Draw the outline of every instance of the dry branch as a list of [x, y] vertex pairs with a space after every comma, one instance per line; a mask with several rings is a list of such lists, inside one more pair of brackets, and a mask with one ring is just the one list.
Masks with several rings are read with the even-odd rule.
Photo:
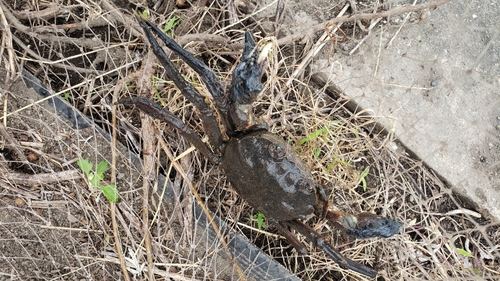
[[[0, 66], [1, 64], [1, 60], [3, 56], [4, 49], [8, 50], [7, 51], [8, 57], [8, 63], [6, 63], [7, 76], [6, 80], [9, 84], [14, 76], [14, 72], [16, 71], [15, 67], [14, 58], [14, 54], [12, 46], [12, 36], [7, 19], [6, 19], [4, 10], [2, 6], [0, 6], [0, 25], [3, 26], [2, 31], [2, 41], [0, 47]], [[9, 89], [7, 87], [3, 89]]]
[[376, 18], [388, 17], [388, 16], [407, 13], [414, 12], [426, 9], [432, 9], [447, 3], [452, 0], [437, 0], [430, 2], [413, 6], [406, 6], [395, 8], [390, 10], [377, 13], [367, 13], [351, 15], [336, 18], [313, 26], [302, 31], [285, 37], [278, 40], [278, 44], [281, 46], [290, 44], [297, 41], [302, 41], [310, 39], [314, 33], [324, 29], [328, 25], [332, 25], [337, 24], [341, 22], [351, 22], [361, 20], [370, 20]]
[[5, 179], [15, 184], [18, 184], [28, 186], [39, 184], [44, 184], [57, 183], [63, 181], [80, 179], [82, 174], [77, 170], [67, 170], [67, 171], [48, 173], [30, 175], [25, 173], [8, 173], [4, 175]]
[[40, 56], [23, 43], [20, 39], [14, 36], [13, 35], [13, 40], [22, 48], [26, 51], [26, 53], [30, 55], [35, 59], [41, 64], [48, 64], [62, 69], [75, 71], [79, 73], [94, 74], [100, 74], [104, 73], [103, 71], [99, 71], [94, 69], [88, 69], [79, 67], [72, 65], [66, 65], [66, 64], [49, 61], [46, 59]]
[[16, 18], [23, 20], [30, 20], [39, 19], [48, 20], [54, 18], [54, 17], [62, 14], [66, 14], [73, 10], [78, 9], [79, 5], [66, 6], [62, 7], [59, 3], [48, 3], [47, 7], [41, 10], [35, 11], [24, 10], [18, 12], [14, 12]]

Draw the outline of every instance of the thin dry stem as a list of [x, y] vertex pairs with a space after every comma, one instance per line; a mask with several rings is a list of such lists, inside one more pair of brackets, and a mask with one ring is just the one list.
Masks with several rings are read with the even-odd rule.
[[186, 182], [200, 207], [201, 207], [203, 211], [214, 230], [221, 244], [226, 251], [226, 252], [230, 257], [233, 263], [234, 268], [237, 272], [242, 281], [246, 281], [246, 276], [228, 249], [227, 243], [225, 237], [223, 237], [219, 228], [215, 222], [214, 218], [206, 207], [203, 201], [199, 195], [196, 189], [186, 173], [184, 171], [175, 159], [168, 148], [167, 144], [162, 140], [159, 141], [164, 151], [172, 162], [171, 162], [174, 167], [181, 175]]
[[[41, 261], [21, 254], [33, 248], [28, 241], [44, 241], [36, 250], [55, 261], [60, 254], [48, 245], [74, 250], [73, 254], [61, 253], [66, 268], [79, 268], [56, 277], [69, 279], [77, 275], [100, 280], [123, 270], [137, 279], [169, 278], [179, 280], [201, 280], [208, 276], [220, 277], [221, 265], [212, 262], [219, 245], [203, 250], [191, 228], [199, 227], [186, 212], [190, 207], [191, 192], [204, 198], [200, 202], [220, 217], [225, 218], [230, 230], [241, 233], [304, 280], [331, 280], [341, 274], [345, 280], [368, 280], [357, 274], [340, 269], [330, 259], [310, 245], [308, 255], [299, 255], [272, 227], [260, 231], [250, 219], [255, 213], [232, 190], [221, 171], [207, 163], [193, 148], [185, 149], [186, 143], [169, 129], [161, 130], [169, 148], [161, 139], [163, 150], [156, 149], [157, 154], [149, 158], [151, 129], [146, 121], [141, 130], [133, 127], [139, 119], [127, 109], [112, 110], [117, 97], [140, 94], [141, 89], [182, 119], [189, 127], [203, 135], [196, 111], [158, 70], [153, 79], [136, 68], [150, 66], [149, 58], [142, 56], [142, 33], [123, 32], [137, 27], [131, 16], [123, 11], [113, 12], [111, 1], [102, 8], [83, 0], [78, 6], [83, 14], [70, 14], [74, 19], [56, 27], [48, 26], [47, 12], [36, 6], [31, 23], [10, 21], [9, 14], [18, 15], [16, 11], [4, 11], [12, 33], [22, 40], [29, 36], [43, 35], [36, 40], [40, 45], [29, 50], [14, 40], [14, 55], [28, 66], [42, 66], [38, 73], [55, 93], [44, 99], [23, 98], [17, 93], [3, 109], [4, 133], [9, 135], [1, 140], [0, 167], [2, 174], [22, 179], [23, 169], [35, 172], [34, 177], [51, 174], [61, 176], [58, 180], [29, 180], [32, 175], [24, 174], [28, 180], [0, 181], [0, 213], [2, 217], [0, 231], [7, 247], [18, 246], [13, 258], [37, 265]], [[490, 280], [498, 279], [499, 226], [463, 202], [420, 160], [411, 158], [391, 132], [383, 133], [374, 124], [373, 114], [367, 111], [354, 114], [345, 109], [347, 103], [337, 86], [339, 99], [331, 99], [326, 86], [316, 89], [310, 85], [308, 76], [289, 82], [301, 48], [292, 53], [286, 48], [275, 53], [266, 76], [265, 92], [256, 104], [256, 114], [264, 116], [272, 131], [290, 143], [311, 169], [316, 181], [324, 186], [334, 207], [346, 212], [373, 211], [405, 222], [404, 232], [390, 239], [352, 240], [341, 234], [326, 222], [311, 218], [304, 219], [348, 257], [366, 264], [374, 264], [378, 253], [379, 277], [388, 280], [447, 280], [451, 278], [471, 280], [479, 275]], [[154, 19], [164, 23], [172, 15], [182, 15], [188, 30], [194, 34], [182, 35], [181, 28], [175, 30], [176, 39], [184, 44], [196, 37], [207, 44], [189, 44], [190, 51], [203, 53], [201, 57], [226, 83], [241, 51], [241, 28], [255, 29], [259, 23], [252, 22], [254, 14], [235, 21], [232, 26], [222, 27], [228, 14], [214, 2], [202, 9], [177, 10]], [[60, 121], [50, 121], [51, 111], [43, 111], [44, 120], [39, 120], [40, 102], [65, 93], [71, 93], [69, 102], [82, 109], [108, 132], [126, 127], [128, 131], [113, 138], [120, 139], [135, 138], [130, 147], [140, 147], [141, 133], [144, 141], [144, 163], [157, 169], [133, 167], [118, 142], [97, 145], [98, 136], [91, 129], [75, 130]], [[73, 174], [75, 160], [84, 155], [112, 162], [114, 177], [120, 189], [122, 202], [113, 208], [94, 188], [79, 185], [80, 180], [64, 180], [64, 168]], [[145, 179], [153, 172], [173, 176], [176, 193], [184, 184], [197, 191], [181, 190], [172, 205], [162, 195], [145, 190], [153, 178]], [[125, 59], [96, 74], [93, 66], [78, 65], [83, 69], [54, 67], [76, 61], [95, 62], [91, 59], [102, 52], [107, 59], [121, 55], [115, 52], [123, 49], [130, 50], [123, 55]], [[368, 31], [384, 16], [409, 12], [407, 6], [384, 12], [343, 17], [338, 22], [355, 21], [359, 27], [362, 19], [373, 19]], [[78, 29], [87, 34], [99, 34], [97, 27], [106, 27], [111, 33], [90, 40], [60, 29]], [[182, 74], [203, 93], [207, 89], [193, 72], [180, 65]], [[105, 241], [106, 234], [112, 233], [122, 241], [123, 253]], [[281, 40], [290, 46], [305, 37], [298, 33]], [[367, 167], [371, 167], [365, 191], [360, 173]], [[449, 1], [435, 1], [410, 8], [418, 10]], [[41, 156], [37, 164], [25, 160], [27, 152]], [[3, 272], [11, 271], [19, 265], [0, 262]], [[51, 11], [72, 10], [72, 6], [47, 6]], [[319, 136], [299, 145], [299, 141], [318, 132], [324, 132]], [[113, 156], [104, 156], [109, 146], [118, 147]], [[85, 51], [68, 54], [65, 50], [75, 46]], [[154, 216], [147, 218], [148, 206], [155, 206]], [[80, 80], [69, 80], [70, 74], [80, 72]], [[473, 258], [463, 256], [456, 249], [467, 251]], [[215, 37], [207, 35], [207, 31], [220, 30]], [[120, 123], [107, 118], [117, 113]], [[326, 22], [309, 30], [323, 30]], [[380, 72], [385, 66], [378, 62], [375, 72]], [[13, 277], [25, 278], [22, 274], [14, 270]], [[54, 32], [50, 40], [42, 31]], [[406, 85], [391, 85], [407, 89], [416, 89]], [[57, 239], [45, 242], [53, 234]], [[385, 51], [380, 40], [379, 52]], [[371, 5], [366, 11], [376, 11]]]
[[304, 31], [293, 34], [278, 40], [278, 44], [281, 46], [290, 44], [294, 42], [300, 41], [304, 41], [305, 38], [310, 38], [315, 33], [321, 30], [329, 24], [331, 25], [340, 23], [341, 22], [350, 22], [360, 20], [369, 20], [377, 18], [386, 17], [393, 15], [402, 14], [419, 11], [426, 9], [432, 9], [445, 4], [451, 0], [436, 0], [429, 2], [413, 6], [407, 6], [395, 8], [390, 10], [376, 13], [367, 13], [352, 15], [345, 16], [337, 18], [324, 22], [305, 29]]
[[[151, 244], [151, 238], [149, 218], [149, 202], [150, 194], [149, 196], [150, 185], [155, 176], [153, 173], [155, 165], [154, 157], [155, 153], [154, 136], [156, 132], [153, 128], [152, 120], [144, 114], [141, 114], [141, 119], [142, 127], [141, 134], [143, 142], [143, 169], [142, 173], [143, 177], [142, 194], [143, 199], [142, 208], [142, 220], [144, 237], [148, 266], [148, 276], [149, 280], [155, 280], [153, 272], [154, 265], [153, 256], [153, 252]], [[153, 92], [150, 82], [154, 70], [152, 64], [153, 58], [151, 52], [148, 52], [147, 58], [142, 66], [140, 71], [142, 75], [138, 83], [140, 90], [141, 88], [142, 95], [150, 96]]]
[[[127, 268], [126, 263], [125, 256], [123, 252], [123, 247], [121, 242], [121, 238], [116, 219], [117, 214], [116, 209], [116, 203], [111, 201], [110, 202], [110, 214], [112, 222], [112, 227], [115, 243], [115, 247], [118, 257], [120, 261], [123, 276], [126, 281], [131, 281]], [[111, 160], [111, 183], [116, 186], [116, 170], [117, 164], [116, 160], [117, 156], [117, 133], [116, 112], [118, 96], [118, 92], [113, 95], [112, 112], [112, 127]]]
[[81, 172], [77, 170], [67, 170], [65, 171], [49, 173], [43, 173], [31, 175], [27, 175], [24, 173], [7, 173], [3, 174], [4, 178], [8, 181], [13, 184], [20, 185], [25, 185], [29, 186], [39, 184], [45, 184], [56, 183], [61, 181], [81, 179], [82, 177]]

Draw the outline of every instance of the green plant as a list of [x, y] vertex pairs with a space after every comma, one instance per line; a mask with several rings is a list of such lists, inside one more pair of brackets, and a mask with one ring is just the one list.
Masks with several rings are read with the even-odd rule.
[[[299, 146], [301, 146], [311, 142], [318, 138], [327, 139], [329, 135], [330, 136], [332, 131], [331, 127], [335, 125], [339, 125], [343, 124], [339, 121], [333, 121], [328, 124], [328, 125], [313, 132], [307, 136], [299, 140], [297, 144]], [[352, 166], [352, 165], [338, 158], [334, 158], [332, 162], [327, 167], [327, 171], [331, 170], [335, 165], [335, 164], [339, 163], [346, 166]], [[318, 160], [320, 155], [321, 155], [321, 147], [314, 147], [313, 150], [313, 156], [315, 160]]]
[[[172, 33], [174, 28], [180, 23], [182, 19], [179, 17], [173, 16], [166, 24], [163, 28], [163, 31], [170, 37], [172, 37]], [[141, 17], [146, 20], [149, 18], [149, 10], [143, 10], [142, 14], [141, 12]]]
[[174, 28], [181, 22], [181, 18], [174, 16], [167, 22], [167, 24], [163, 27], [163, 31], [170, 37], [172, 37], [173, 31]]
[[[449, 243], [449, 246], [453, 249], [459, 254], [464, 257], [469, 258], [476, 258], [470, 252], [464, 249], [455, 247], [453, 244], [454, 243]], [[466, 267], [464, 268], [471, 271], [475, 274], [480, 274], [480, 270], [477, 268], [472, 268]]]
[[474, 256], [467, 251], [463, 249], [459, 248], [455, 248], [455, 249], [457, 252], [458, 253], [463, 256], [466, 257], [474, 258]]
[[256, 221], [257, 223], [257, 228], [260, 230], [265, 229], [267, 227], [265, 223], [264, 224], [265, 217], [263, 213], [259, 212], [257, 214], [252, 216], [250, 219], [250, 223], [253, 223], [251, 222]]
[[307, 136], [298, 141], [298, 146], [300, 146], [304, 144], [312, 141], [320, 137], [325, 137], [329, 132], [330, 134], [330, 129], [333, 124], [338, 125], [342, 123], [339, 121], [333, 121], [325, 127], [323, 128], [321, 128], [313, 132]]
[[370, 170], [370, 166], [367, 166], [360, 175], [360, 179], [362, 183], [363, 187], [363, 190], [366, 191], [367, 187], [366, 177], [368, 176]]
[[80, 168], [85, 174], [87, 178], [88, 183], [93, 187], [102, 191], [107, 199], [112, 202], [118, 202], [119, 198], [118, 190], [114, 184], [105, 185], [101, 185], [101, 182], [104, 178], [104, 173], [109, 169], [107, 161], [102, 161], [96, 165], [96, 171], [92, 171], [94, 165], [89, 160], [80, 158], [77, 162], [77, 164]]
[[353, 165], [338, 158], [334, 157], [334, 158], [330, 164], [329, 163], [326, 169], [327, 171], [331, 171], [337, 163], [338, 163], [347, 167], [353, 167]]

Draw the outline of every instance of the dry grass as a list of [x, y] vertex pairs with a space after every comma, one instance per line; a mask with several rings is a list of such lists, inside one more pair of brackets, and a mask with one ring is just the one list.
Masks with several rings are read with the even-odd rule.
[[[105, 2], [99, 7], [91, 2], [80, 2], [67, 6], [52, 5], [32, 7], [30, 3], [10, 3], [4, 0], [1, 5], [10, 28], [3, 25], [2, 49], [13, 42], [15, 54], [4, 52], [5, 57], [13, 56], [16, 65], [2, 63], [6, 70], [23, 67], [35, 73], [38, 78], [110, 134], [115, 130], [119, 133], [109, 143], [92, 129], [76, 130], [55, 115], [51, 109], [42, 104], [32, 104], [33, 96], [11, 95], [19, 85], [6, 78], [6, 88], [1, 92], [6, 105], [1, 112], [6, 125], [2, 128], [0, 203], [0, 280], [5, 277], [14, 280], [125, 279], [119, 265], [125, 256], [130, 279], [155, 280], [226, 280], [237, 277], [230, 263], [220, 263], [218, 259], [224, 251], [219, 243], [206, 246], [203, 238], [195, 234], [191, 203], [196, 200], [188, 186], [193, 186], [209, 210], [225, 220], [232, 232], [242, 233], [261, 249], [303, 280], [365, 280], [361, 275], [341, 269], [321, 252], [310, 246], [311, 255], [301, 256], [271, 227], [259, 231], [250, 219], [255, 213], [231, 189], [220, 169], [211, 165], [171, 128], [122, 107], [114, 107], [113, 102], [122, 97], [144, 95], [163, 105], [202, 135], [202, 127], [194, 109], [164, 76], [163, 71], [146, 52], [138, 27], [130, 13], [116, 9]], [[326, 88], [313, 86], [308, 76], [297, 79], [288, 79], [298, 62], [302, 45], [287, 45], [274, 54], [266, 75], [266, 88], [256, 107], [256, 113], [270, 125], [270, 130], [291, 143], [313, 172], [316, 181], [324, 185], [334, 206], [350, 214], [368, 210], [404, 221], [403, 233], [388, 239], [352, 240], [322, 221], [312, 217], [305, 221], [339, 247], [345, 256], [365, 264], [378, 263], [380, 280], [453, 280], [500, 279], [498, 246], [500, 238], [498, 224], [478, 215], [419, 160], [412, 158], [391, 134], [382, 133], [369, 111], [352, 113], [345, 108], [346, 101], [331, 99]], [[187, 49], [198, 54], [225, 81], [229, 81], [231, 71], [240, 51], [233, 46], [241, 40], [243, 28], [255, 29], [258, 25], [253, 16], [229, 28], [224, 8], [211, 6], [203, 10], [178, 10], [160, 15], [151, 13], [152, 20], [162, 25], [175, 14], [184, 20], [175, 30], [176, 35], [207, 32], [231, 39], [225, 47], [205, 42], [190, 43]], [[25, 181], [22, 176], [75, 171], [77, 158], [85, 158], [96, 164], [103, 159], [117, 166], [107, 179], [117, 184], [121, 193], [120, 204], [110, 204], [81, 178], [42, 180], [35, 184]], [[165, 201], [155, 185], [157, 174], [168, 175], [176, 195], [173, 202]], [[193, 82], [201, 93], [209, 93], [195, 73], [179, 61], [175, 61], [188, 81]], [[134, 166], [126, 151], [144, 155], [144, 168]], [[319, 130], [325, 131], [321, 136], [299, 145], [300, 140]], [[370, 167], [366, 190], [362, 187], [361, 173]], [[26, 9], [34, 13], [26, 19], [21, 12]], [[42, 16], [45, 9], [55, 9], [53, 14]], [[82, 19], [87, 19], [87, 26], [78, 26]], [[138, 11], [144, 10], [143, 4], [135, 4]], [[61, 15], [54, 26], [54, 13]], [[117, 252], [117, 243], [124, 253]]]

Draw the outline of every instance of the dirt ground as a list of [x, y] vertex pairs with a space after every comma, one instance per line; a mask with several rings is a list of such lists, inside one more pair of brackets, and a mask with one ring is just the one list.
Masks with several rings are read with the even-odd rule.
[[[347, 213], [374, 212], [403, 222], [402, 233], [388, 239], [354, 240], [339, 232], [323, 220], [309, 217], [304, 221], [328, 239], [343, 255], [363, 264], [376, 265], [379, 269], [377, 280], [500, 280], [499, 225], [449, 189], [420, 159], [412, 158], [400, 143], [362, 112], [353, 113], [349, 102], [335, 86], [322, 83], [298, 63], [310, 46], [310, 38], [302, 36], [307, 30], [344, 11], [345, 15], [402, 8], [405, 0], [384, 5], [371, 1], [351, 1], [278, 1], [285, 7], [269, 9], [275, 2], [234, 1], [234, 6], [194, 1], [176, 7], [169, 2], [154, 8], [154, 3], [100, 2], [37, 3], [0, 0], [2, 11], [2, 103], [0, 133], [0, 280], [239, 280], [260, 280], [250, 274], [252, 265], [242, 265], [242, 274], [231, 261], [219, 259], [228, 255], [222, 242], [207, 242], [206, 236], [198, 235], [199, 221], [192, 208], [193, 203], [205, 206], [215, 215], [223, 219], [231, 231], [245, 237], [288, 271], [289, 275], [268, 277], [277, 280], [368, 280], [364, 276], [341, 268], [299, 235], [311, 253], [302, 256], [270, 225], [259, 230], [254, 212], [231, 188], [220, 168], [211, 164], [172, 128], [143, 116], [131, 108], [114, 105], [120, 97], [146, 96], [166, 107], [203, 136], [203, 130], [194, 108], [168, 80], [150, 52], [130, 9], [140, 12], [148, 9], [150, 19], [163, 28], [179, 18], [173, 29], [174, 38], [206, 63], [226, 84], [241, 53], [243, 30], [251, 30], [258, 38], [275, 34], [280, 45], [268, 63], [264, 93], [255, 106], [255, 112], [269, 124], [270, 130], [289, 142], [312, 171], [315, 180], [325, 186], [327, 194], [335, 207]], [[120, 203], [110, 203], [100, 191], [92, 187], [76, 163], [81, 158], [96, 164], [104, 159], [112, 168], [104, 174], [103, 184], [115, 183], [120, 193]], [[367, 34], [353, 22], [342, 24], [342, 32], [327, 39], [331, 53], [341, 54]], [[206, 87], [195, 73], [179, 60], [173, 60], [186, 79], [210, 100]], [[21, 68], [29, 71], [50, 90], [41, 94], [26, 88], [20, 76]], [[165, 176], [171, 183], [175, 196], [169, 202], [157, 180]], [[295, 25], [287, 25], [285, 19], [297, 10], [306, 11]], [[42, 95], [56, 95], [70, 110], [53, 109], [55, 101]], [[418, 20], [422, 13], [416, 12], [411, 16]], [[382, 19], [377, 25], [393, 24]]]

